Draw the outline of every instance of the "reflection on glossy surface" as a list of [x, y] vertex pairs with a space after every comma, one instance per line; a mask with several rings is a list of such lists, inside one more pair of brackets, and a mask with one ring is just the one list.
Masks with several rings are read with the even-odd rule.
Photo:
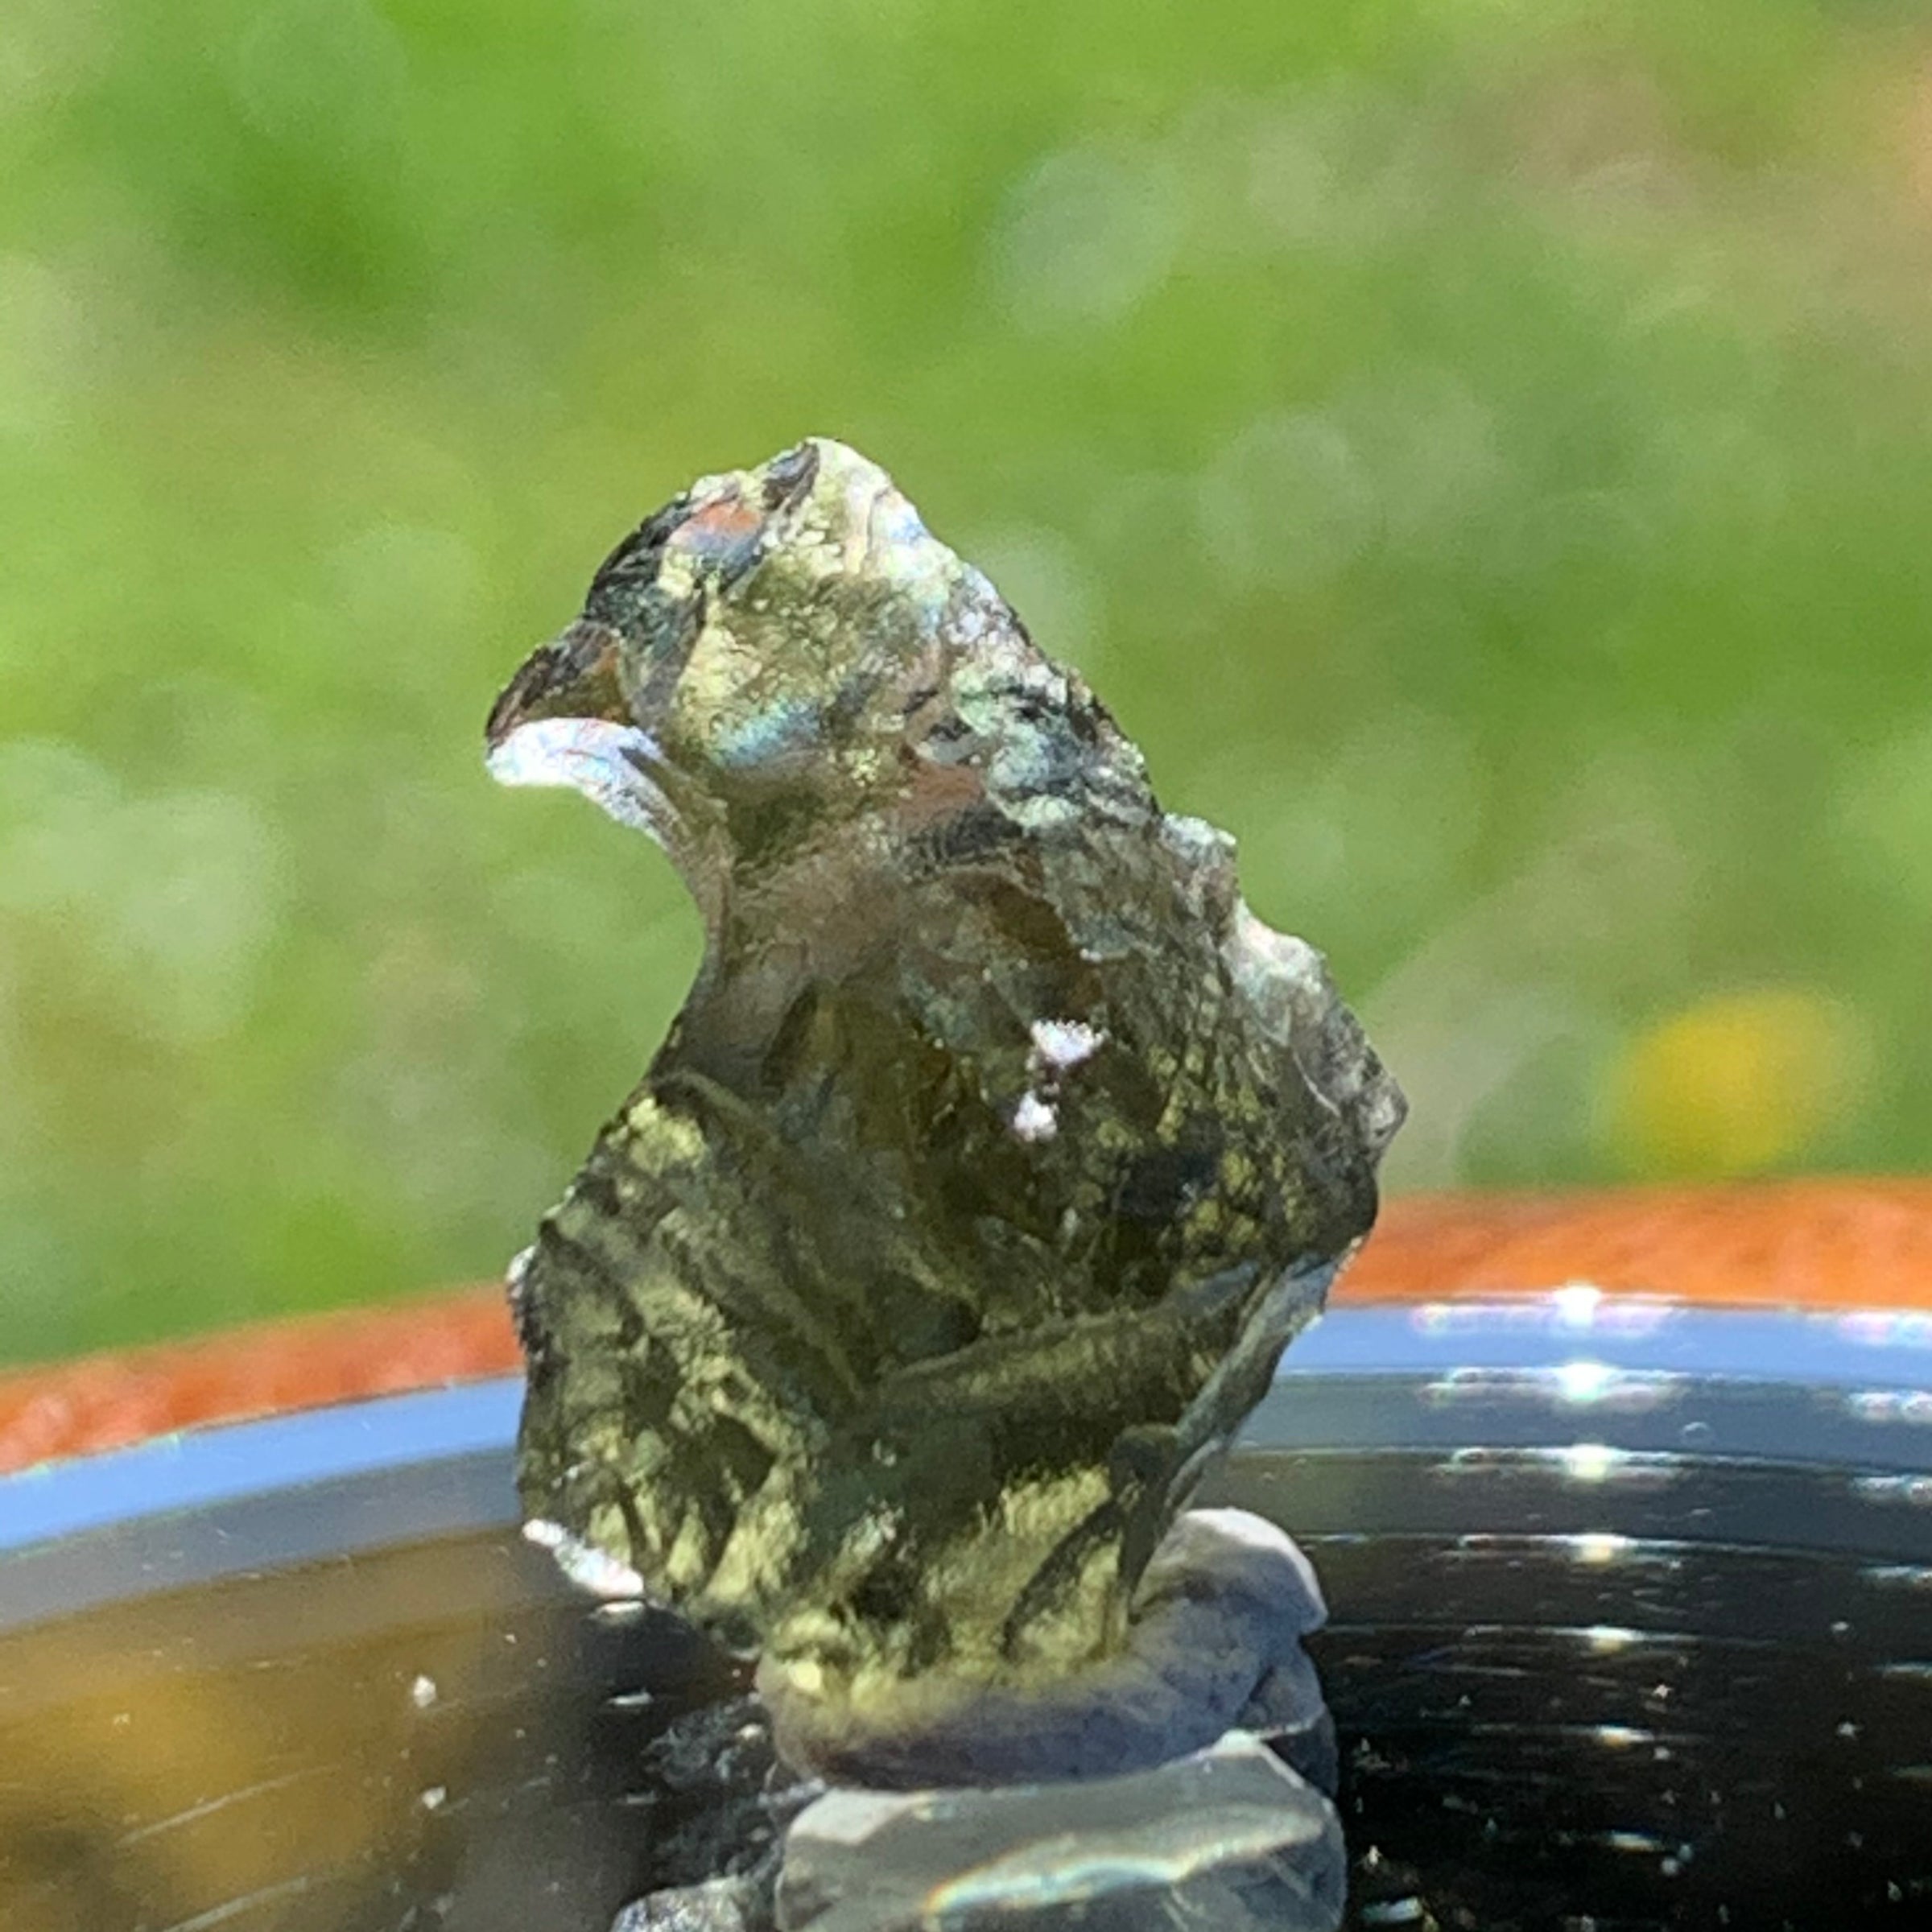
[[1932, 1907], [1932, 1806], [1919, 1769], [1932, 1736], [1932, 1682], [1912, 1666], [1932, 1651], [1932, 1596], [1898, 1580], [1923, 1568], [1869, 1560], [1900, 1533], [1869, 1481], [1849, 1471], [1657, 1453], [1643, 1459], [1649, 1481], [1577, 1488], [1564, 1456], [1534, 1451], [1253, 1458], [1228, 1481], [1245, 1502], [1291, 1513], [1335, 1606], [1331, 1629], [1314, 1643], [1344, 1741], [1344, 1810], [1356, 1862], [1360, 1919], [1414, 1889], [1443, 1926], [1729, 1925], [1743, 1927], [1921, 1922]]
[[254, 1928], [604, 1927], [618, 1901], [680, 1871], [679, 1831], [716, 1796], [673, 1766], [653, 1766], [650, 1748], [683, 1711], [735, 1688], [692, 1640], [664, 1618], [613, 1624], [562, 1593], [544, 1559], [506, 1530], [183, 1592], [15, 1635], [0, 1658], [0, 1922], [12, 1932], [184, 1932], [218, 1924]]
[[[1245, 1506], [1289, 1525], [1320, 1569], [1331, 1620], [1315, 1645], [1339, 1728], [1357, 1924], [1468, 1929], [1914, 1926], [1932, 1918], [1932, 1438], [1924, 1424], [1929, 1331], [1911, 1322], [1653, 1311], [1640, 1326], [1578, 1296], [1535, 1307], [1339, 1314], [1306, 1339], [1203, 1501]], [[229, 1430], [0, 1483], [1, 1927], [12, 1932], [604, 1932], [620, 1903], [709, 1868], [733, 1805], [762, 1774], [762, 1740], [733, 1719], [734, 1678], [672, 1623], [635, 1604], [589, 1604], [515, 1534], [509, 1463], [514, 1389], [437, 1393]], [[1571, 1360], [1640, 1379], [1644, 1401], [1565, 1399]], [[186, 1511], [102, 1528], [106, 1490], [127, 1507]]]
[[[1219, 1484], [1224, 1496], [1290, 1519], [1320, 1567], [1335, 1612], [1319, 1655], [1341, 1732], [1359, 1923], [1393, 1923], [1413, 1892], [1443, 1927], [1563, 1925], [1911, 1925], [1932, 1908], [1932, 1533], [1844, 1471], [1662, 1456], [1662, 1484], [1579, 1488], [1545, 1455], [1455, 1457], [1427, 1450], [1248, 1455]], [[651, 1746], [683, 1711], [732, 1690], [729, 1677], [663, 1618], [568, 1597], [543, 1558], [505, 1529], [226, 1582], [22, 1629], [0, 1641], [0, 1915], [10, 1932], [408, 1931], [429, 1927], [601, 1932], [622, 1901], [691, 1872], [724, 1785], [756, 1778], [759, 1758], [701, 1765]]]

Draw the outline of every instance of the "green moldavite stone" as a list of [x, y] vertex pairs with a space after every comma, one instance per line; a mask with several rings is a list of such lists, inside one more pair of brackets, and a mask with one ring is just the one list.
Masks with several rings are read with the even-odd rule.
[[848, 1739], [920, 1729], [987, 1693], [1061, 1682], [1118, 1650], [1150, 1557], [1374, 1219], [1376, 1166], [1404, 1104], [1311, 948], [1261, 923], [1242, 903], [1228, 836], [1159, 806], [1139, 753], [1078, 675], [1045, 657], [986, 578], [935, 539], [881, 469], [834, 441], [811, 440], [754, 470], [704, 478], [640, 526], [597, 573], [582, 617], [520, 668], [489, 721], [492, 770], [506, 782], [572, 784], [663, 845], [699, 903], [708, 929], [704, 966], [667, 1040], [511, 1274], [529, 1375], [518, 1463], [525, 1512], [584, 1573], [664, 1602], [764, 1662], [764, 1678]]

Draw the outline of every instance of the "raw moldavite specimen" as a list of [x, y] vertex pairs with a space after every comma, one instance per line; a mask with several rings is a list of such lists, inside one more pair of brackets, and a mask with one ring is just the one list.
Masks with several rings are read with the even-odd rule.
[[[1375, 1215], [1375, 1169], [1403, 1103], [1309, 946], [1267, 928], [1241, 902], [1228, 836], [1159, 807], [1138, 753], [1078, 675], [1046, 658], [986, 578], [932, 537], [883, 472], [840, 444], [814, 439], [754, 470], [704, 478], [645, 522], [597, 572], [581, 617], [521, 667], [489, 720], [491, 769], [506, 782], [572, 784], [663, 844], [697, 900], [708, 929], [704, 966], [670, 1036], [511, 1275], [529, 1377], [518, 1455], [524, 1509], [579, 1571], [670, 1603], [737, 1649], [756, 1651], [788, 1753], [834, 1777], [896, 1784], [1023, 1773], [940, 1748], [986, 1710], [1052, 1703], [1130, 1648], [1138, 1587], [1209, 1457], [1238, 1426]], [[1065, 1770], [1121, 1769], [1176, 1752], [1109, 1737]]]

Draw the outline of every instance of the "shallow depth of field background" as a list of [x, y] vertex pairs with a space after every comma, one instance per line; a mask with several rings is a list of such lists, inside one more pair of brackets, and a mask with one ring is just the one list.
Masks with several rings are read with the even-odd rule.
[[1099, 0], [740, 0], [700, 9], [615, 0], [5, 0], [0, 50], [0, 1356], [22, 1358], [490, 1275], [522, 1242], [661, 1036], [696, 959], [696, 923], [662, 857], [570, 795], [500, 791], [478, 763], [485, 708], [526, 646], [565, 622], [609, 544], [695, 473], [755, 461], [808, 431], [840, 435], [890, 466], [939, 532], [990, 570], [1048, 649], [1080, 663], [1147, 751], [1165, 800], [1234, 828], [1257, 908], [1322, 943], [1414, 1100], [1393, 1188], [1926, 1166], [1932, 1133], [1932, 28], [1903, 0], [1654, 0], [1614, 9], [1553, 0], [1236, 0], [1124, 12]]

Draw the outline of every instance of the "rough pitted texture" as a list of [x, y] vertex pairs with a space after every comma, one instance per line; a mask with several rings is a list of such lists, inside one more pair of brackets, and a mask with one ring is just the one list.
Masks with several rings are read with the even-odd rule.
[[663, 844], [699, 902], [708, 931], [703, 969], [665, 1044], [511, 1277], [530, 1373], [518, 1464], [522, 1501], [580, 1574], [667, 1600], [738, 1648], [763, 1650], [765, 1687], [817, 1712], [820, 1768], [863, 1778], [869, 1740], [937, 1728], [984, 1692], [1052, 1684], [1118, 1650], [1138, 1581], [1203, 1466], [1265, 1390], [1277, 1358], [1374, 1218], [1374, 1170], [1402, 1103], [1311, 948], [1261, 925], [1241, 902], [1228, 837], [1159, 807], [1138, 753], [1079, 677], [1044, 657], [985, 577], [932, 538], [881, 470], [835, 442], [811, 440], [756, 470], [704, 479], [645, 522], [598, 572], [581, 619], [520, 669], [489, 723], [493, 770], [510, 782], [572, 783]]

